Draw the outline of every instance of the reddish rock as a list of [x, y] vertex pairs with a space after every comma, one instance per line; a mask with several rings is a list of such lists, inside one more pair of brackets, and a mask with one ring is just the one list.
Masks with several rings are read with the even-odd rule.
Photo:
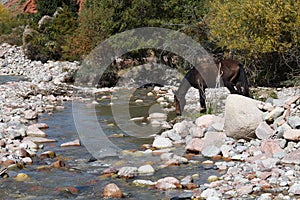
[[6, 160], [2, 162], [2, 165], [7, 166], [14, 164], [15, 164], [15, 161], [11, 160]]
[[287, 154], [282, 160], [282, 162], [292, 164], [300, 164], [300, 149], [296, 149], [298, 150], [295, 150]]
[[123, 196], [123, 194], [119, 187], [115, 184], [113, 183], [109, 183], [111, 184], [106, 185], [103, 191], [102, 196], [102, 197], [107, 198], [122, 198]]
[[66, 165], [63, 161], [59, 160], [55, 161], [57, 162], [52, 163], [50, 167], [57, 168], [65, 167]]
[[173, 177], [166, 177], [158, 180], [156, 185], [155, 186], [156, 188], [164, 190], [177, 188], [181, 188], [182, 187], [178, 179], [177, 179]]
[[292, 130], [285, 131], [283, 135], [283, 137], [287, 140], [300, 141], [300, 129], [290, 129]]
[[76, 146], [80, 146], [81, 145], [79, 139], [76, 139], [76, 140], [64, 143], [59, 146], [63, 147]]
[[25, 4], [24, 3], [23, 12], [25, 13], [29, 13], [33, 14], [37, 12], [36, 5], [34, 0], [27, 0]]
[[283, 157], [285, 155], [285, 151], [280, 147], [280, 144], [278, 140], [274, 140], [270, 139], [268, 140], [263, 140], [261, 144], [261, 151], [263, 152], [270, 157]]

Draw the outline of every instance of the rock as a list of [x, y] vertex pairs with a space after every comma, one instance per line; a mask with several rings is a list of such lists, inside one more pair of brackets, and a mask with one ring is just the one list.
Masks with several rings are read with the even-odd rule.
[[40, 159], [50, 158], [52, 158], [56, 157], [56, 153], [53, 151], [46, 151], [42, 153], [41, 152]]
[[28, 120], [33, 120], [38, 118], [38, 113], [35, 111], [31, 110], [27, 110], [25, 111], [24, 112], [24, 118]]
[[59, 146], [63, 147], [78, 146], [82, 145], [80, 144], [80, 140], [78, 139], [76, 139], [76, 140], [64, 143], [63, 143]]
[[219, 155], [221, 151], [220, 147], [218, 147], [214, 145], [210, 145], [205, 147], [204, 147], [201, 152], [203, 156], [208, 157], [213, 157]]
[[264, 139], [268, 139], [274, 134], [274, 130], [265, 122], [260, 122], [258, 126], [255, 131], [255, 136], [256, 134], [257, 138], [264, 140]]
[[287, 119], [289, 120], [287, 121], [290, 126], [294, 129], [299, 129], [300, 127], [300, 117], [298, 116], [291, 116]]
[[218, 176], [212, 175], [208, 177], [207, 180], [209, 182], [214, 182], [218, 180], [220, 178], [216, 177]]
[[166, 178], [159, 179], [156, 184], [155, 187], [159, 189], [165, 190], [179, 188], [181, 187], [179, 180], [173, 177], [164, 177]]
[[59, 168], [67, 166], [66, 165], [62, 160], [58, 160], [56, 161], [49, 166], [53, 168]]
[[118, 172], [118, 176], [124, 178], [133, 178], [135, 176], [138, 169], [135, 167], [123, 167], [121, 168], [120, 168]]
[[255, 138], [255, 131], [257, 127], [263, 120], [262, 115], [263, 117], [263, 112], [256, 106], [262, 102], [255, 100], [239, 95], [232, 94], [227, 97], [225, 107], [225, 121], [224, 128], [226, 132], [227, 136], [237, 139], [245, 138], [243, 139]]
[[238, 196], [246, 195], [252, 193], [253, 191], [253, 185], [247, 184], [249, 185], [242, 185], [236, 189]]
[[37, 125], [30, 125], [29, 127], [28, 125], [26, 132], [27, 136], [32, 136], [41, 137], [45, 137], [47, 136], [45, 132], [39, 129]]
[[271, 169], [275, 168], [278, 163], [279, 163], [279, 159], [277, 158], [269, 158], [261, 160], [261, 162], [264, 168], [268, 170]]
[[53, 139], [51, 139], [39, 137], [27, 136], [29, 137], [25, 137], [22, 141], [22, 142], [31, 141], [38, 144], [41, 143], [50, 143], [57, 142], [57, 140]]
[[189, 130], [189, 134], [194, 138], [202, 138], [204, 136], [204, 132], [203, 129], [198, 126], [192, 126]]
[[160, 121], [158, 122], [166, 121], [167, 117], [167, 114], [163, 113], [155, 113], [157, 112], [149, 114], [150, 120], [153, 121]]
[[219, 123], [223, 123], [223, 118], [213, 115], [209, 114], [205, 114], [207, 115], [204, 115], [200, 117], [195, 120], [195, 124], [199, 127], [203, 128], [207, 128], [211, 126], [213, 124], [218, 122]]
[[300, 195], [300, 184], [298, 183], [296, 183], [292, 185], [288, 191], [288, 192], [293, 194], [296, 195]]
[[210, 188], [207, 189], [206, 189], [201, 193], [200, 197], [207, 199], [213, 198], [217, 199], [221, 199], [222, 195], [221, 193], [214, 189]]
[[109, 183], [111, 184], [106, 185], [102, 193], [102, 197], [107, 198], [122, 198], [123, 196], [123, 194], [119, 187], [115, 184], [113, 183]]
[[276, 119], [283, 114], [284, 110], [285, 109], [281, 107], [277, 107], [270, 112], [264, 117], [264, 120], [268, 122], [272, 122]]
[[168, 148], [173, 146], [172, 142], [169, 138], [165, 138], [160, 136], [156, 136], [154, 139], [152, 146], [156, 148]]
[[292, 130], [288, 130], [284, 132], [283, 137], [287, 140], [299, 141], [300, 139], [300, 129], [290, 129]]
[[188, 184], [188, 183], [192, 183], [193, 181], [192, 176], [188, 175], [190, 176], [187, 176], [182, 179], [181, 178], [180, 184], [184, 186]]
[[30, 140], [23, 140], [21, 144], [19, 145], [21, 149], [22, 148], [34, 150], [37, 150], [39, 148], [37, 144]]
[[151, 165], [147, 164], [149, 165], [144, 165], [139, 167], [138, 169], [138, 173], [141, 174], [152, 174], [156, 171], [154, 169]]
[[14, 177], [16, 181], [21, 182], [23, 182], [30, 179], [30, 178], [27, 174], [23, 173], [20, 173], [18, 174]]
[[284, 163], [293, 164], [298, 164], [296, 165], [300, 164], [300, 149], [296, 149], [298, 150], [295, 150], [287, 154], [281, 161]]
[[149, 180], [134, 180], [133, 183], [134, 185], [139, 186], [153, 186], [157, 183]]
[[[207, 132], [205, 135], [205, 137], [200, 139], [201, 138], [194, 138], [189, 142], [185, 148], [187, 152], [203, 152], [201, 151], [205, 148], [209, 148], [216, 150], [216, 148], [215, 147], [219, 148], [225, 143], [225, 139], [226, 137], [225, 133], [221, 132]], [[206, 150], [205, 152], [209, 153], [209, 149]], [[220, 149], [218, 150], [220, 153]], [[213, 146], [214, 146], [214, 147], [210, 147]], [[215, 150], [214, 152], [216, 152]]]
[[261, 146], [261, 151], [266, 154], [270, 159], [272, 157], [277, 158], [281, 158], [285, 156], [286, 155], [285, 151], [281, 148], [279, 140], [275, 140], [270, 139], [262, 141]]
[[18, 155], [22, 158], [26, 157], [30, 157], [30, 155], [24, 148], [20, 148], [17, 154]]
[[182, 138], [179, 134], [172, 130], [170, 130], [163, 132], [161, 135], [162, 137], [169, 138], [173, 141], [178, 141], [182, 139]]
[[191, 125], [190, 123], [186, 121], [184, 121], [174, 124], [173, 128], [174, 132], [178, 134], [182, 137], [186, 137], [187, 136], [189, 132], [189, 128]]
[[26, 158], [22, 158], [22, 161], [26, 164], [32, 164], [33, 162], [33, 160], [29, 157], [24, 157]]

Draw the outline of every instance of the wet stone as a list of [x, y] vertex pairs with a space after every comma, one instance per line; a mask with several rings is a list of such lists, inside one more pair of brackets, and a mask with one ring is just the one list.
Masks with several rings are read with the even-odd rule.
[[135, 176], [138, 169], [135, 167], [123, 167], [121, 168], [120, 168], [118, 172], [118, 176], [122, 178], [133, 178]]
[[106, 185], [102, 193], [102, 197], [107, 198], [122, 198], [123, 196], [123, 194], [119, 187], [115, 184], [113, 183], [109, 183], [111, 184]]

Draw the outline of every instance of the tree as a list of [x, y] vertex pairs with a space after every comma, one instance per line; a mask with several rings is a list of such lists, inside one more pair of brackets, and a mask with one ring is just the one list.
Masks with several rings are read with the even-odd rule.
[[293, 73], [299, 70], [299, 60], [295, 57], [299, 57], [300, 31], [300, 7], [299, 0], [288, 0], [284, 1], [278, 0], [245, 0], [241, 1], [221, 0], [213, 0], [210, 5], [210, 11], [206, 18], [209, 25], [210, 33], [210, 39], [224, 49], [237, 52], [245, 61], [248, 57], [248, 62], [252, 62], [252, 70], [263, 73], [256, 73], [255, 76], [260, 79], [255, 81], [262, 81], [264, 78], [267, 83], [269, 78], [277, 82], [284, 78], [288, 74]]

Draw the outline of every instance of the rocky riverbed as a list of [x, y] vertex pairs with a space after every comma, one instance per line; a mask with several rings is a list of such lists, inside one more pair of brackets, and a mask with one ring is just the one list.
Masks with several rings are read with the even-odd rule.
[[[155, 88], [147, 93], [147, 97], [153, 96], [165, 112], [161, 113], [153, 113], [146, 117], [147, 121], [154, 126], [162, 126], [162, 132], [153, 137], [153, 143], [145, 144], [139, 150], [125, 150], [121, 153], [127, 159], [145, 159], [144, 165], [130, 162], [119, 163], [104, 170], [101, 176], [116, 179], [124, 178], [132, 181], [132, 187], [147, 187], [159, 191], [178, 190], [178, 194], [171, 199], [291, 199], [298, 199], [300, 194], [300, 99], [300, 88], [284, 88], [272, 90], [278, 98], [273, 98], [256, 93], [256, 99], [263, 99], [263, 101], [251, 99], [236, 95], [229, 95], [225, 88], [207, 91], [208, 99], [217, 110], [216, 114], [199, 115], [198, 92], [192, 88], [187, 95], [187, 103], [185, 115], [175, 120], [171, 123], [166, 121], [169, 113], [173, 111], [173, 92], [177, 87], [166, 86]], [[51, 141], [43, 130], [48, 128], [47, 124], [37, 122], [41, 113], [52, 113], [55, 109], [64, 109], [64, 102], [74, 100], [73, 87], [67, 83], [79, 67], [79, 63], [73, 62], [51, 62], [43, 63], [26, 59], [20, 47], [3, 44], [0, 48], [0, 73], [7, 75], [21, 75], [28, 79], [17, 82], [10, 82], [0, 85], [0, 99], [1, 103], [0, 124], [0, 177], [9, 179], [10, 171], [32, 164], [33, 157], [37, 156], [41, 159], [55, 157], [55, 152], [43, 151], [43, 143]], [[183, 168], [189, 164], [194, 164], [216, 169], [221, 175], [208, 177], [206, 184], [196, 184], [200, 174], [191, 174], [181, 178], [177, 177], [167, 176], [153, 180], [151, 175], [172, 166]], [[126, 196], [126, 191], [122, 191], [116, 184], [109, 184], [103, 191], [103, 196], [121, 198]], [[83, 93], [103, 94], [101, 99], [108, 99], [113, 98], [105, 93], [115, 91], [121, 88], [109, 89], [95, 89], [82, 88]], [[48, 168], [55, 168], [66, 167], [66, 163], [57, 158], [49, 164]], [[28, 177], [24, 172], [12, 177], [18, 181], [26, 181]], [[80, 140], [74, 140], [61, 146], [80, 146]], [[144, 155], [151, 155], [159, 161], [147, 161], [148, 157]], [[136, 104], [143, 103], [143, 99], [135, 99]], [[199, 158], [204, 156], [206, 161], [199, 163]], [[98, 104], [92, 99], [89, 103]], [[74, 189], [69, 188], [72, 194]], [[113, 137], [123, 137], [119, 135]]]

